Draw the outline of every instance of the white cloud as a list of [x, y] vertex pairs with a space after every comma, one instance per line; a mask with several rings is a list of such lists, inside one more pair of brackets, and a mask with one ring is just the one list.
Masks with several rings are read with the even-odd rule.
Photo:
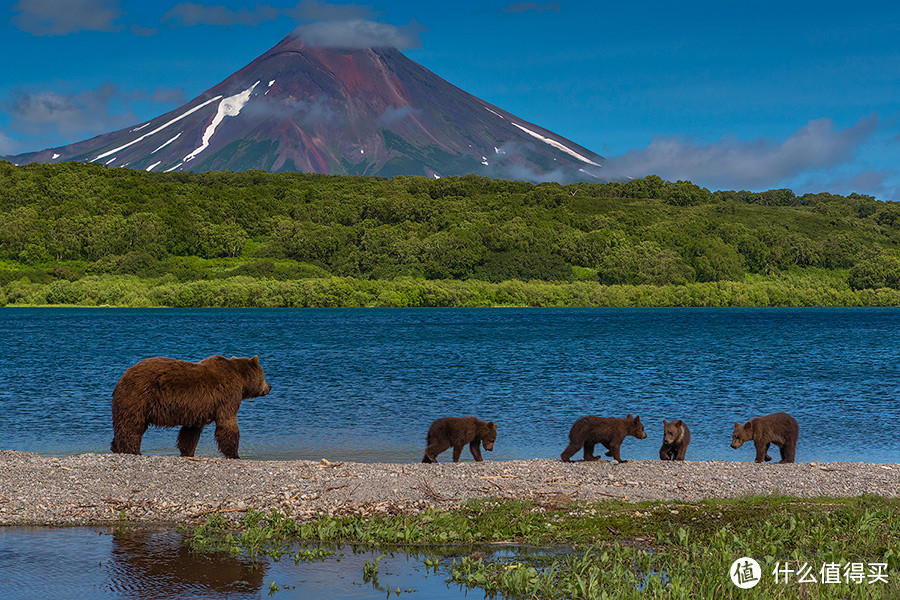
[[272, 6], [257, 4], [253, 10], [246, 9], [234, 10], [224, 5], [211, 5], [192, 2], [184, 2], [176, 5], [166, 12], [162, 21], [173, 21], [176, 26], [214, 25], [222, 26], [243, 25], [255, 25], [278, 18], [282, 14], [283, 10]]
[[680, 136], [657, 138], [645, 149], [635, 149], [621, 156], [609, 158], [605, 164], [607, 176], [612, 178], [639, 177], [654, 174], [670, 180], [689, 180], [704, 186], [722, 189], [760, 189], [773, 187], [787, 179], [796, 177], [808, 171], [844, 164], [852, 159], [855, 151], [872, 133], [878, 125], [878, 117], [872, 116], [842, 130], [836, 130], [831, 119], [813, 120], [782, 142], [762, 138], [745, 142], [731, 137], [724, 137], [716, 143], [705, 145], [694, 143], [690, 137]]
[[114, 31], [118, 26], [114, 23], [122, 14], [118, 0], [20, 0], [12, 9], [15, 14], [12, 19], [13, 24], [20, 29], [37, 36], [52, 35], [64, 35], [84, 30], [103, 31]]
[[15, 140], [0, 131], [0, 156], [5, 155], [12, 155], [18, 152], [19, 146]]
[[368, 20], [354, 19], [355, 20], [323, 21], [300, 25], [293, 33], [310, 46], [343, 48], [347, 49], [381, 47], [394, 47], [400, 49], [417, 47], [421, 45], [419, 38], [423, 28], [413, 21], [408, 26], [398, 27]]

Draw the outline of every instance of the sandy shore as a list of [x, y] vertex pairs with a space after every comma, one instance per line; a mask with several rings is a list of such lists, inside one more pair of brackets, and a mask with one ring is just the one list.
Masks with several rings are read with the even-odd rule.
[[900, 464], [832, 463], [763, 464], [714, 461], [677, 463], [657, 461], [566, 463], [550, 459], [423, 464], [378, 464], [345, 462], [267, 461], [91, 454], [56, 458], [15, 451], [0, 451], [0, 525], [78, 525], [111, 523], [124, 518], [137, 523], [194, 523], [213, 513], [236, 518], [248, 511], [277, 509], [301, 520], [323, 515], [337, 515], [410, 512], [431, 508], [452, 508], [474, 498], [494, 497], [533, 500], [546, 505], [564, 505], [573, 501], [627, 500], [693, 500], [773, 494], [803, 497], [877, 495], [889, 497], [900, 496]]

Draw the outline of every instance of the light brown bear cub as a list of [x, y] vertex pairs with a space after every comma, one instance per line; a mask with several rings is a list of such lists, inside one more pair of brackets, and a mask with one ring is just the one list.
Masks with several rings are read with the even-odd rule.
[[566, 462], [578, 451], [583, 448], [585, 461], [599, 460], [593, 454], [594, 446], [599, 443], [609, 450], [606, 454], [618, 462], [627, 462], [620, 457], [620, 447], [627, 434], [643, 440], [647, 437], [639, 417], [628, 414], [626, 418], [587, 416], [578, 419], [573, 425], [569, 434], [570, 443], [561, 454], [561, 459]]
[[739, 448], [746, 442], [751, 440], [755, 443], [756, 453], [755, 462], [760, 463], [771, 460], [768, 450], [771, 443], [779, 447], [781, 456], [781, 463], [793, 463], [795, 459], [796, 446], [799, 435], [799, 425], [793, 417], [783, 412], [779, 412], [764, 416], [754, 418], [742, 425], [734, 421], [733, 440], [731, 446], [735, 449]]
[[150, 425], [161, 427], [181, 427], [177, 441], [181, 456], [193, 456], [203, 428], [212, 422], [216, 423], [215, 438], [219, 449], [226, 458], [238, 459], [239, 433], [237, 414], [242, 400], [266, 395], [272, 390], [266, 380], [257, 355], [252, 358], [224, 357], [217, 354], [196, 363], [162, 357], [147, 358], [127, 369], [113, 390], [112, 413], [114, 436], [110, 449], [115, 453], [140, 454], [142, 436]]
[[668, 460], [685, 461], [686, 451], [691, 439], [690, 430], [682, 420], [679, 419], [672, 422], [663, 420], [664, 428], [664, 439], [659, 454], [661, 460]]
[[437, 456], [452, 446], [453, 450], [453, 462], [458, 462], [464, 446], [468, 444], [472, 455], [476, 461], [483, 461], [479, 445], [483, 445], [485, 450], [492, 451], [497, 435], [497, 425], [490, 421], [486, 422], [474, 416], [466, 417], [445, 417], [435, 420], [431, 425], [428, 431], [426, 441], [427, 445], [422, 463], [437, 463]]

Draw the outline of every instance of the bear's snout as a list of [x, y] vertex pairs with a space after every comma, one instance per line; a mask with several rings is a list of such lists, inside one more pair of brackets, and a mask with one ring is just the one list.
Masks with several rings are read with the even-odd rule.
[[264, 396], [271, 392], [272, 386], [267, 382], [265, 382], [265, 386], [263, 391], [262, 394]]
[[737, 440], [733, 440], [731, 444], [731, 446], [733, 449], [737, 449], [743, 444]]

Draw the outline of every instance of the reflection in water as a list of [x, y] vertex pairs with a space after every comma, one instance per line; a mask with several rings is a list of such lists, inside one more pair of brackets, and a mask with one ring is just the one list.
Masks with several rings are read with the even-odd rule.
[[[447, 570], [452, 558], [443, 556], [440, 570], [429, 570], [423, 563], [424, 556], [381, 548], [343, 546], [335, 549], [335, 554], [321, 561], [301, 562], [285, 559], [276, 562], [262, 556], [258, 563], [227, 555], [192, 554], [181, 535], [175, 531], [145, 528], [46, 528], [0, 527], [0, 600], [195, 600], [261, 600], [272, 597], [282, 600], [316, 599], [343, 600], [384, 600], [389, 588], [394, 594], [399, 588], [404, 598], [435, 600], [457, 600], [482, 597], [480, 590], [473, 593], [458, 585], [447, 583]], [[378, 581], [364, 581], [365, 562], [375, 563], [380, 555], [386, 555], [378, 563]], [[454, 547], [430, 551], [468, 554], [470, 550]], [[516, 551], [511, 548], [494, 552], [497, 557]]]
[[112, 536], [111, 561], [109, 568], [110, 587], [119, 597], [146, 600], [167, 600], [178, 598], [258, 597], [268, 566], [265, 562], [256, 563], [222, 554], [212, 555], [191, 552], [181, 535], [168, 531], [129, 528], [114, 531]]

